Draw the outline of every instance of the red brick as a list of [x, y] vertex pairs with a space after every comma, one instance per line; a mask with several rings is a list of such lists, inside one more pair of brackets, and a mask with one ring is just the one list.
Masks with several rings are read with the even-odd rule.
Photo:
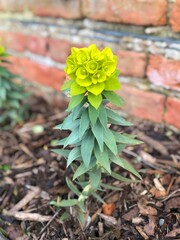
[[54, 60], [58, 62], [64, 63], [65, 62], [67, 57], [70, 53], [71, 45], [68, 41], [64, 40], [53, 39], [49, 39], [48, 41], [49, 45], [48, 44], [49, 52], [49, 56]]
[[123, 84], [121, 90], [118, 90], [118, 94], [124, 98], [125, 102], [125, 106], [124, 104], [123, 110], [130, 114], [131, 115], [145, 119], [147, 119], [151, 120], [155, 122], [162, 122], [163, 118], [164, 105], [165, 101], [165, 97], [162, 95], [156, 93], [144, 91], [136, 88]]
[[11, 71], [12, 71], [17, 74], [18, 74], [26, 79], [39, 82], [40, 83], [54, 88], [58, 90], [59, 90], [65, 79], [65, 75], [64, 71], [57, 68], [51, 67], [41, 64], [34, 62], [30, 59], [26, 58], [22, 58], [14, 57], [14, 56], [10, 58], [10, 60], [13, 64], [11, 67]]
[[178, 128], [180, 128], [180, 99], [169, 97], [166, 102], [166, 109], [165, 116], [165, 120], [168, 124], [173, 125]]
[[170, 15], [170, 21], [173, 31], [178, 32], [180, 32], [180, 0], [177, 0], [173, 3]]
[[144, 53], [140, 53], [127, 51], [117, 51], [118, 61], [118, 69], [120, 69], [122, 75], [126, 76], [143, 77], [145, 76], [146, 60], [146, 56]]
[[5, 11], [16, 12], [20, 12], [24, 11], [27, 7], [27, 1], [25, 0], [1, 0], [0, 3], [0, 10]]
[[83, 14], [88, 17], [95, 20], [101, 20], [109, 22], [115, 22], [147, 26], [148, 25], [152, 25], [156, 26], [161, 25], [165, 25], [167, 22], [167, 18], [166, 16], [168, 4], [166, 0], [130, 0], [132, 1], [126, 0], [112, 0], [114, 1], [106, 0], [100, 0], [96, 1], [92, 0], [83, 0], [82, 2], [83, 10]]
[[157, 55], [152, 56], [150, 57], [149, 66], [148, 64], [147, 74], [150, 81], [156, 85], [160, 85], [165, 87], [180, 90], [180, 61], [167, 59], [161, 56]]
[[26, 42], [27, 49], [33, 53], [38, 54], [44, 56], [46, 55], [47, 47], [47, 38], [40, 37], [34, 36], [28, 36], [27, 39], [27, 44]]
[[2, 41], [3, 45], [4, 45], [9, 49], [21, 52], [25, 50], [26, 42], [26, 35], [19, 33], [6, 32], [1, 31], [0, 34], [0, 39], [2, 39]]
[[60, 17], [70, 19], [78, 19], [82, 17], [80, 5], [80, 0], [42, 0], [44, 1], [31, 0], [30, 5], [30, 7], [35, 15], [42, 16], [56, 17]]

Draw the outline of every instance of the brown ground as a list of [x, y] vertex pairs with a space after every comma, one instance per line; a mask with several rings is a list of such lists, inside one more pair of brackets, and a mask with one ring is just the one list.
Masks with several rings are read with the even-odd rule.
[[[53, 127], [61, 122], [65, 115], [63, 109], [54, 109], [50, 106], [41, 98], [34, 98], [30, 102], [32, 116], [30, 120], [22, 125], [15, 128], [10, 131], [0, 132], [0, 240], [11, 239], [21, 240], [30, 239], [52, 240], [65, 239], [92, 239], [151, 240], [155, 240], [180, 239], [180, 191], [179, 187], [180, 181], [180, 137], [176, 131], [166, 127], [153, 124], [146, 121], [141, 121], [133, 120], [136, 126], [126, 128], [126, 132], [137, 134], [138, 138], [146, 143], [139, 146], [133, 147], [128, 147], [123, 154], [126, 159], [130, 161], [141, 174], [143, 178], [142, 182], [138, 183], [133, 183], [129, 185], [110, 178], [104, 178], [104, 181], [121, 187], [123, 190], [119, 192], [110, 190], [105, 192], [100, 193], [106, 202], [115, 203], [116, 209], [111, 217], [109, 217], [103, 214], [101, 210], [102, 205], [93, 198], [89, 200], [88, 204], [92, 221], [84, 233], [80, 228], [76, 220], [71, 216], [66, 221], [62, 221], [61, 217], [66, 209], [58, 209], [49, 205], [49, 201], [63, 198], [67, 198], [69, 191], [66, 185], [65, 180], [66, 175], [71, 175], [70, 169], [65, 170], [65, 160], [50, 151], [52, 147], [52, 139], [63, 138], [67, 133], [53, 130]], [[43, 126], [44, 131], [40, 133], [33, 133], [34, 128], [37, 124]], [[133, 178], [134, 177], [118, 168], [115, 168], [115, 171], [122, 174], [127, 177]], [[2, 232], [6, 237], [2, 237]]]

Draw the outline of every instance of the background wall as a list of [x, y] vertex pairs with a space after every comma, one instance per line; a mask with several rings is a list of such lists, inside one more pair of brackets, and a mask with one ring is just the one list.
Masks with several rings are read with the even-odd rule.
[[118, 55], [119, 59], [119, 69], [121, 69], [121, 74], [120, 79], [122, 83], [122, 90], [118, 92], [127, 100], [125, 107], [126, 111], [132, 115], [158, 122], [163, 122], [180, 128], [180, 0], [86, 0], [0, 0], [0, 37], [3, 43], [12, 55], [11, 60], [14, 64], [11, 68], [15, 72], [21, 75], [26, 79], [34, 81], [50, 86], [59, 90], [65, 78], [63, 70], [66, 58], [70, 53], [70, 47], [75, 46], [81, 47], [89, 45], [91, 43], [96, 43], [98, 47], [110, 46], [114, 53]]

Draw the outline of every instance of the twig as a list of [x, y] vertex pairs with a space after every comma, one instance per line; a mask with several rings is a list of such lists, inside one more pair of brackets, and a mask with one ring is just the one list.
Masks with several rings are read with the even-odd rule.
[[9, 211], [10, 215], [11, 214], [14, 212], [16, 212], [21, 209], [29, 202], [41, 192], [41, 189], [38, 187], [36, 187], [30, 192], [20, 201], [10, 210]]
[[12, 216], [17, 219], [23, 221], [28, 221], [26, 220], [31, 221], [42, 222], [46, 222], [51, 221], [49, 220], [53, 217], [49, 216], [45, 216], [35, 213], [18, 212], [8, 213], [10, 212], [6, 213], [6, 215], [11, 216]]
[[178, 189], [174, 191], [168, 196], [162, 200], [160, 201], [162, 202], [166, 201], [170, 198], [175, 194], [178, 192], [180, 192], [180, 189]]
[[39, 234], [40, 234], [40, 238], [39, 236], [38, 240], [42, 237], [41, 236], [47, 228], [55, 218], [59, 213], [61, 209], [59, 209], [59, 210], [55, 212], [55, 213], [45, 226], [41, 231]]

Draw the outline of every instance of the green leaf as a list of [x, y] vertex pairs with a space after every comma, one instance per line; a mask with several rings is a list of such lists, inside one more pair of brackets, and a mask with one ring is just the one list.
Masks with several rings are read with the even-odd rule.
[[123, 135], [114, 131], [112, 131], [114, 136], [115, 136], [116, 142], [125, 144], [130, 145], [134, 145], [141, 144], [144, 142], [135, 139], [133, 138], [129, 135]]
[[81, 143], [81, 153], [83, 161], [86, 167], [88, 167], [90, 163], [92, 153], [94, 146], [94, 137], [90, 130], [84, 135], [84, 136]]
[[78, 147], [74, 148], [70, 151], [67, 162], [67, 167], [75, 160], [77, 160], [81, 155], [80, 149], [81, 148]]
[[107, 108], [106, 109], [108, 118], [110, 123], [122, 126], [132, 126], [132, 125], [131, 123], [127, 121], [115, 112], [114, 111]]
[[97, 200], [103, 204], [105, 204], [105, 202], [96, 192], [92, 192], [92, 194]]
[[75, 96], [86, 92], [86, 88], [78, 85], [75, 81], [74, 83], [72, 83], [70, 90], [70, 92], [71, 96]]
[[71, 114], [67, 116], [63, 122], [63, 123], [60, 124], [55, 127], [55, 129], [64, 130], [72, 130], [76, 128], [78, 126], [79, 126], [80, 121], [79, 119], [73, 120], [73, 115], [71, 112]]
[[103, 128], [99, 120], [97, 120], [97, 122], [91, 127], [93, 128], [91, 128], [94, 135], [97, 141], [100, 148], [100, 151], [103, 152], [104, 141], [103, 134]]
[[118, 180], [123, 182], [132, 183], [138, 182], [140, 181], [129, 179], [130, 178], [126, 178], [114, 172], [112, 172], [111, 175], [112, 177]]
[[98, 109], [102, 101], [102, 95], [101, 94], [96, 96], [96, 95], [89, 93], [88, 94], [88, 100], [91, 105], [96, 109]]
[[101, 179], [101, 169], [99, 167], [95, 167], [97, 168], [91, 169], [93, 170], [89, 172], [90, 185], [91, 185], [93, 189], [99, 188], [97, 187], [99, 186]]
[[103, 94], [106, 98], [108, 100], [115, 105], [119, 107], [123, 107], [122, 106], [124, 102], [122, 98], [114, 92], [110, 91], [103, 91]]
[[79, 139], [79, 128], [75, 128], [67, 138], [64, 144], [64, 148], [69, 145], [76, 143]]
[[95, 109], [95, 108], [90, 105], [89, 104], [88, 109], [90, 121], [92, 124], [95, 124], [97, 120], [99, 113], [99, 111]]
[[68, 107], [68, 111], [70, 111], [79, 104], [81, 103], [84, 97], [84, 96], [82, 93], [81, 95], [73, 96], [70, 101]]
[[99, 119], [102, 125], [106, 130], [107, 127], [107, 116], [106, 109], [102, 104], [99, 108]]
[[104, 139], [106, 146], [115, 154], [113, 155], [117, 155], [118, 151], [117, 152], [117, 147], [115, 138], [112, 132], [109, 128], [106, 128], [104, 132]]
[[65, 82], [61, 88], [62, 92], [63, 91], [70, 88], [71, 84], [75, 81], [74, 80], [70, 80], [66, 82]]
[[83, 164], [85, 163], [81, 163], [79, 167], [77, 169], [74, 174], [73, 179], [74, 180], [80, 176], [84, 174], [94, 167], [96, 163], [95, 161], [91, 161], [90, 165], [88, 166], [90, 167], [87, 167]]
[[70, 199], [68, 200], [63, 200], [59, 203], [59, 207], [70, 207], [75, 205], [78, 204], [78, 200], [76, 199]]
[[116, 156], [112, 156], [114, 157], [111, 157], [112, 162], [118, 165], [126, 170], [130, 172], [139, 178], [142, 179], [139, 173], [124, 159]]
[[86, 131], [89, 127], [90, 122], [87, 109], [85, 109], [82, 114], [80, 121], [79, 132], [80, 138], [82, 138], [82, 137]]
[[52, 149], [51, 151], [63, 156], [63, 157], [67, 158], [71, 150], [59, 149]]
[[103, 187], [103, 188], [117, 191], [121, 191], [123, 189], [115, 186], [102, 183], [99, 184]]
[[108, 152], [106, 148], [105, 147], [103, 152], [101, 152], [97, 144], [95, 144], [94, 150], [95, 156], [98, 162], [107, 172], [111, 174], [111, 170], [109, 158]]
[[76, 194], [78, 196], [82, 195], [81, 194], [81, 193], [78, 189], [73, 183], [70, 179], [66, 178], [66, 182], [69, 188], [70, 188], [72, 192]]

